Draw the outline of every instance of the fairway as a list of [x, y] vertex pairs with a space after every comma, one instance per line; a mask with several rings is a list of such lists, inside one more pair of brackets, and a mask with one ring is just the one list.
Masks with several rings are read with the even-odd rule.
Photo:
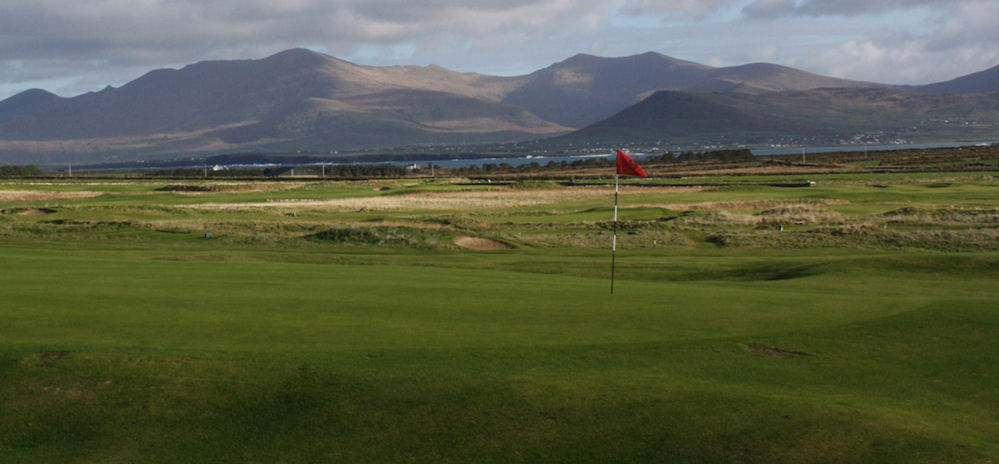
[[[743, 177], [713, 188], [624, 187], [614, 295], [609, 292], [612, 187], [490, 186], [437, 180], [212, 184], [201, 192], [170, 190], [162, 181], [0, 183], [0, 462], [289, 462], [760, 462], [995, 462], [999, 444], [999, 181], [981, 173], [941, 173], [927, 178], [822, 176], [814, 187], [787, 188], [746, 185]], [[504, 244], [498, 249], [474, 250], [457, 245], [469, 237]]]

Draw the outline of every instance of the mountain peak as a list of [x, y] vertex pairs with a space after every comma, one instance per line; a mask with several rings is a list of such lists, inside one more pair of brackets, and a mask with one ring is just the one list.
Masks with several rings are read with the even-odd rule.
[[4, 101], [36, 101], [43, 100], [47, 101], [59, 99], [60, 97], [48, 91], [42, 89], [34, 88], [19, 93]]
[[7, 99], [0, 101], [0, 122], [6, 119], [17, 116], [34, 114], [42, 110], [46, 107], [54, 103], [62, 100], [62, 98], [50, 92], [40, 89], [31, 89], [26, 91], [19, 93]]
[[657, 52], [649, 51], [644, 53], [638, 54], [633, 56], [633, 58], [646, 59], [660, 59], [675, 60], [675, 58], [670, 57]]
[[558, 63], [553, 66], [591, 66], [608, 65], [622, 63], [658, 63], [667, 62], [673, 64], [678, 64], [683, 63], [694, 64], [652, 51], [634, 55], [619, 57], [604, 57], [588, 54], [580, 53]]
[[583, 66], [591, 64], [605, 59], [594, 55], [579, 53], [553, 65], [554, 66], [564, 65], [577, 66]]
[[303, 67], [320, 65], [329, 61], [332, 57], [304, 48], [293, 48], [275, 54], [263, 59], [262, 61], [272, 64], [287, 66], [303, 66]]

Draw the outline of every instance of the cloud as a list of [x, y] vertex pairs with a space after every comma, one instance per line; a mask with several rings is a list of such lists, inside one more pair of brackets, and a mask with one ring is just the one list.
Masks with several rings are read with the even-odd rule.
[[924, 6], [943, 7], [956, 3], [955, 0], [804, 0], [796, 9], [796, 13], [806, 15], [827, 15], [860, 16], [875, 13], [880, 13], [893, 10], [905, 9]]
[[205, 1], [183, 0], [99, 0], [84, 2], [60, 0], [5, 0], [0, 9], [0, 54], [5, 59], [31, 59], [42, 54], [70, 59], [84, 55], [101, 56], [116, 61], [157, 62], [195, 55], [220, 56], [253, 49], [272, 51], [305, 44], [315, 44], [331, 50], [348, 50], [362, 43], [386, 44], [448, 36], [476, 40], [488, 34], [526, 34], [534, 36], [558, 32], [592, 23], [593, 12], [609, 12], [615, 2], [608, 0], [433, 0], [414, 2], [391, 0], [223, 0]]
[[784, 16], [831, 16], [858, 17], [923, 7], [940, 10], [948, 10], [957, 5], [972, 3], [995, 3], [987, 0], [814, 0], [755, 0], [743, 8], [742, 13], [749, 18], [766, 19], [771, 19]]
[[966, 2], [958, 4], [950, 14], [937, 16], [934, 20], [935, 29], [926, 44], [926, 50], [934, 52], [942, 52], [968, 46], [979, 46], [984, 43], [999, 44], [999, 6], [999, 2], [981, 1], [979, 2]]
[[[742, 13], [749, 21], [763, 20], [772, 27], [784, 29], [787, 24], [805, 21], [819, 21], [846, 26], [869, 25], [864, 29], [844, 33], [839, 41], [826, 44], [809, 56], [788, 60], [817, 73], [847, 78], [890, 83], [925, 84], [988, 68], [999, 62], [999, 3], [992, 0], [887, 0], [883, 1], [855, 0], [755, 0], [743, 8]], [[826, 37], [833, 37], [828, 31]]]
[[989, 68], [999, 63], [999, 53], [994, 46], [995, 42], [962, 40], [960, 47], [932, 48], [934, 37], [889, 38], [877, 38], [861, 41], [850, 41], [829, 49], [806, 60], [802, 65], [821, 73], [838, 77], [859, 78], [879, 82], [902, 84], [924, 84], [952, 79], [961, 75]]
[[637, 16], [653, 14], [673, 19], [704, 19], [717, 13], [724, 7], [737, 2], [735, 0], [626, 0], [620, 10], [621, 14]]
[[[996, 56], [999, 2], [992, 0], [422, 0], [90, 0], [3, 0], [0, 4], [0, 99], [28, 85], [55, 85], [64, 92], [76, 93], [124, 83], [154, 68], [177, 67], [202, 60], [260, 58], [292, 47], [305, 47], [365, 64], [438, 64], [452, 69], [507, 74], [530, 72], [580, 52], [614, 56], [656, 51], [695, 61], [750, 59], [774, 60], [787, 65], [811, 64], [813, 72], [833, 71], [887, 76], [900, 69], [876, 70], [878, 55], [889, 61], [884, 66], [913, 65], [912, 74], [936, 75], [918, 59], [952, 53], [956, 67], [942, 71], [966, 70]], [[819, 62], [816, 57], [853, 59], [868, 64]], [[865, 75], [849, 75], [853, 78], [874, 79]]]
[[795, 13], [796, 6], [793, 0], [758, 0], [744, 7], [742, 11], [745, 16], [752, 18], [771, 19]]
[[56, 67], [41, 61], [58, 60], [67, 72], [92, 72], [87, 63], [102, 61], [106, 73], [167, 66], [176, 66], [207, 59], [259, 58], [292, 47], [307, 47], [346, 57], [364, 50], [386, 51], [386, 58], [398, 58], [399, 50], [409, 49], [414, 54], [432, 55], [487, 48], [500, 44], [507, 46], [543, 43], [558, 34], [596, 33], [602, 17], [618, 5], [614, 0], [430, 0], [415, 2], [392, 0], [140, 0], [95, 0], [84, 2], [72, 0], [4, 0], [0, 5], [0, 78], [7, 82], [28, 78], [28, 73], [7, 71], [15, 61], [22, 67], [57, 72]]

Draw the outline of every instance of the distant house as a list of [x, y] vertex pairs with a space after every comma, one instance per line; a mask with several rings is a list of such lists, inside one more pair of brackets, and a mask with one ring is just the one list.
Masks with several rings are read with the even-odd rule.
[[320, 167], [310, 166], [298, 166], [296, 167], [292, 167], [280, 170], [271, 175], [275, 177], [288, 178], [318, 178], [323, 176], [323, 172]]

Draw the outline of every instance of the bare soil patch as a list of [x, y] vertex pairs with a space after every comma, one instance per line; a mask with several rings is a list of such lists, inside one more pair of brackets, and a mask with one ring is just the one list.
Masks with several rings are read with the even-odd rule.
[[455, 239], [454, 243], [460, 247], [468, 249], [480, 251], [501, 250], [514, 248], [512, 245], [492, 239], [477, 237], [462, 236]]
[[58, 351], [49, 351], [40, 353], [39, 356], [40, 366], [45, 367], [51, 367], [55, 365], [58, 361], [62, 359], [69, 354], [69, 351], [62, 350]]
[[157, 189], [159, 191], [182, 192], [209, 192], [214, 191], [212, 187], [208, 185], [179, 184], [178, 184], [170, 184]]
[[745, 348], [750, 351], [763, 353], [771, 356], [780, 357], [793, 357], [810, 356], [810, 354], [803, 352], [786, 350], [779, 348], [756, 344], [745, 344]]

